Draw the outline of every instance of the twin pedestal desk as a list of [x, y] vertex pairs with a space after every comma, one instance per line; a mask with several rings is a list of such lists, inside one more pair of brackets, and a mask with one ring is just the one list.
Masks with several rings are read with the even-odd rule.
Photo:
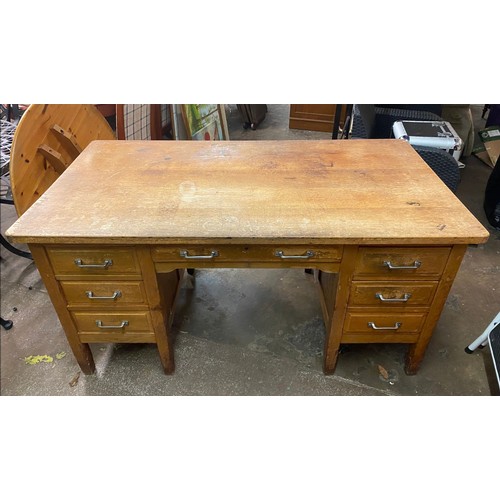
[[54, 184], [6, 232], [11, 241], [28, 244], [80, 368], [87, 375], [95, 370], [89, 342], [156, 343], [165, 373], [174, 372], [174, 358], [170, 330], [183, 273], [186, 268], [313, 268], [325, 321], [324, 373], [333, 373], [341, 343], [408, 343], [405, 373], [416, 374], [468, 244], [484, 243], [490, 235], [405, 141], [393, 140], [317, 141], [249, 141], [245, 142], [147, 141], [93, 141]]

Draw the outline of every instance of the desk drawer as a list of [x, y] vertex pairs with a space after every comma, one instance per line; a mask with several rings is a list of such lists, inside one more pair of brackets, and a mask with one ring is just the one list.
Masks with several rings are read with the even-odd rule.
[[96, 248], [88, 247], [54, 247], [48, 249], [48, 255], [56, 275], [79, 275], [83, 276], [94, 275], [140, 275], [140, 267], [135, 252], [133, 248], [100, 247]]
[[104, 336], [111, 333], [125, 335], [135, 332], [153, 332], [149, 311], [114, 311], [103, 311], [81, 312], [83, 311], [71, 312], [80, 334], [86, 332], [100, 334]]
[[131, 304], [146, 304], [146, 297], [143, 283], [139, 281], [63, 281], [61, 283], [67, 302], [69, 306], [96, 306], [100, 307], [105, 306], [118, 307]]
[[389, 279], [428, 278], [439, 278], [444, 270], [451, 249], [448, 247], [426, 248], [410, 247], [397, 248], [387, 247], [361, 247], [358, 253], [355, 270], [355, 276], [365, 276], [371, 279]]
[[352, 284], [349, 300], [349, 306], [358, 306], [403, 307], [416, 307], [429, 306], [434, 296], [438, 283], [437, 281], [408, 282], [408, 281], [389, 282], [379, 281], [355, 281]]
[[306, 266], [308, 262], [340, 262], [342, 255], [343, 246], [319, 245], [246, 245], [186, 245], [184, 246], [160, 246], [153, 248], [152, 253], [154, 262], [189, 262], [193, 263], [200, 262], [230, 262], [234, 261], [261, 262], [304, 262]]
[[404, 334], [411, 333], [418, 334], [423, 326], [426, 317], [426, 313], [412, 313], [392, 312], [388, 313], [380, 312], [356, 312], [348, 311], [345, 321], [344, 327], [344, 331], [350, 333], [370, 334], [375, 337], [380, 336]]

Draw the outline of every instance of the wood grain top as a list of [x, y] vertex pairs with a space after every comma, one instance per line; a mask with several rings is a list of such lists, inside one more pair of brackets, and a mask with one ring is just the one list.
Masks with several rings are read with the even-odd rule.
[[30, 243], [165, 243], [198, 242], [272, 242], [390, 244], [440, 244], [485, 242], [490, 234], [433, 172], [407, 142], [400, 140], [357, 140], [337, 141], [318, 141], [93, 141], [45, 193], [6, 233], [12, 241]]

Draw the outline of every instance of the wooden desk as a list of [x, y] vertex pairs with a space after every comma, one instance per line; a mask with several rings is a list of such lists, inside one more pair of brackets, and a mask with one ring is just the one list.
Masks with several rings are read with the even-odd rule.
[[468, 244], [486, 242], [489, 234], [404, 140], [352, 140], [348, 141], [255, 141], [243, 142], [93, 141], [39, 200], [6, 233], [12, 241], [28, 243], [82, 372], [90, 375], [95, 368], [88, 342], [156, 342], [165, 373], [173, 373], [174, 362], [169, 330], [184, 268], [221, 268], [226, 267], [271, 268], [298, 267], [315, 269], [325, 322], [324, 372], [334, 372], [340, 343], [409, 343], [405, 372], [416, 373]]

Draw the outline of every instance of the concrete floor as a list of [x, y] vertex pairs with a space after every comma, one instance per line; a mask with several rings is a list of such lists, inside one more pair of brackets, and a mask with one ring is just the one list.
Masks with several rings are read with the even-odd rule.
[[[182, 291], [174, 323], [176, 369], [174, 376], [163, 375], [155, 345], [91, 344], [98, 372], [91, 376], [81, 375], [34, 263], [1, 249], [1, 316], [14, 322], [13, 329], [1, 331], [1, 395], [482, 395], [499, 394], [488, 349], [479, 350], [468, 356], [463, 349], [481, 333], [500, 309], [500, 233], [487, 224], [482, 208], [484, 190], [491, 169], [476, 158], [466, 158], [457, 196], [490, 231], [491, 237], [486, 244], [469, 248], [418, 374], [409, 378], [403, 371], [404, 345], [352, 345], [343, 347], [334, 376], [324, 376], [321, 369], [324, 329], [319, 301], [311, 276], [300, 270], [202, 270], [196, 271], [195, 284], [187, 280]], [[256, 131], [244, 130], [235, 106], [230, 104], [228, 111], [230, 138], [234, 140], [330, 139], [329, 133], [288, 130], [288, 105], [270, 105], [267, 117]], [[1, 226], [2, 232], [16, 219], [14, 208], [2, 204]], [[33, 355], [47, 355], [53, 358], [51, 363], [26, 364], [25, 358]], [[472, 107], [476, 128], [485, 126], [481, 116], [482, 104]], [[385, 380], [379, 373], [379, 365], [386, 369], [389, 375]]]

